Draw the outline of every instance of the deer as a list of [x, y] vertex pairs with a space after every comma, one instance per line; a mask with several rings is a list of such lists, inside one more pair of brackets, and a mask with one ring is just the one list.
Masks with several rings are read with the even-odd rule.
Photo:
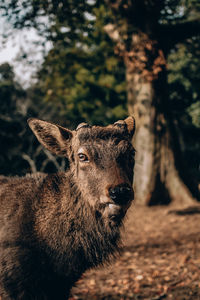
[[54, 155], [67, 157], [70, 165], [66, 171], [53, 174], [38, 173], [22, 177], [8, 177], [0, 176], [0, 300], [61, 300], [68, 299], [71, 289], [80, 278], [85, 271], [110, 261], [121, 250], [121, 230], [126, 213], [134, 198], [133, 183], [133, 175], [135, 150], [132, 145], [132, 140], [135, 130], [135, 119], [130, 116], [124, 120], [120, 120], [111, 125], [105, 126], [92, 126], [86, 123], [82, 123], [73, 131], [53, 123], [33, 118], [28, 120], [29, 125], [39, 142]]

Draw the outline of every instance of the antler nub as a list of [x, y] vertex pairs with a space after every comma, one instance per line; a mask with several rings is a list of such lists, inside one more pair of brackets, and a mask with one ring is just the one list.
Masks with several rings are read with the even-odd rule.
[[124, 120], [119, 120], [113, 124], [115, 125], [113, 126], [117, 126], [121, 128], [124, 127], [126, 127], [126, 124]]
[[130, 116], [128, 117], [124, 120], [119, 120], [113, 124], [115, 125], [113, 126], [117, 126], [123, 130], [128, 133], [128, 134], [131, 139], [135, 131], [135, 120], [133, 116]]
[[80, 129], [81, 128], [91, 128], [91, 125], [88, 124], [84, 122], [82, 123], [81, 123], [77, 126], [76, 131]]

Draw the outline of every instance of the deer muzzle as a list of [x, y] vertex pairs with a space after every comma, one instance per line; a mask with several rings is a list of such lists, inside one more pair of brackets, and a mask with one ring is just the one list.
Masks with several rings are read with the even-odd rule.
[[113, 201], [115, 204], [122, 205], [122, 206], [127, 204], [129, 201], [133, 200], [133, 190], [131, 186], [127, 184], [121, 184], [114, 187], [110, 187], [109, 190], [109, 196]]

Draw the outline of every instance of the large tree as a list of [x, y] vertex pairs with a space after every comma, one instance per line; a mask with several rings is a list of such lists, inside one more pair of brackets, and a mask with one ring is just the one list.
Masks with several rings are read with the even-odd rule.
[[135, 187], [138, 200], [142, 203], [152, 204], [157, 203], [167, 203], [173, 200], [179, 201], [186, 204], [193, 203], [194, 198], [190, 189], [186, 186], [181, 177], [183, 166], [179, 158], [180, 157], [177, 132], [174, 125], [172, 114], [171, 103], [169, 100], [169, 87], [167, 81], [167, 57], [170, 52], [177, 44], [189, 39], [193, 40], [200, 37], [200, 6], [199, 1], [184, 1], [168, 0], [164, 1], [152, 0], [132, 0], [128, 1], [124, 0], [111, 1], [107, 0], [107, 3], [113, 12], [113, 22], [106, 26], [106, 30], [110, 36], [116, 43], [116, 49], [119, 55], [123, 57], [126, 68], [126, 73], [129, 113], [135, 116], [137, 125], [137, 129], [135, 141], [135, 146], [137, 151], [136, 162]]

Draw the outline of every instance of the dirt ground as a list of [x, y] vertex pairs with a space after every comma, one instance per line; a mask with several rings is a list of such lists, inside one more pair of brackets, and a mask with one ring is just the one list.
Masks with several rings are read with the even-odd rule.
[[171, 212], [172, 208], [168, 207], [142, 207], [137, 205], [133, 205], [128, 214], [122, 234], [124, 245], [121, 256], [114, 261], [111, 265], [92, 270], [84, 274], [72, 291], [70, 300], [80, 299], [89, 300], [102, 300], [113, 299], [117, 300], [132, 299], [146, 299], [153, 300], [166, 299], [179, 300], [200, 299], [200, 210], [199, 208]]

